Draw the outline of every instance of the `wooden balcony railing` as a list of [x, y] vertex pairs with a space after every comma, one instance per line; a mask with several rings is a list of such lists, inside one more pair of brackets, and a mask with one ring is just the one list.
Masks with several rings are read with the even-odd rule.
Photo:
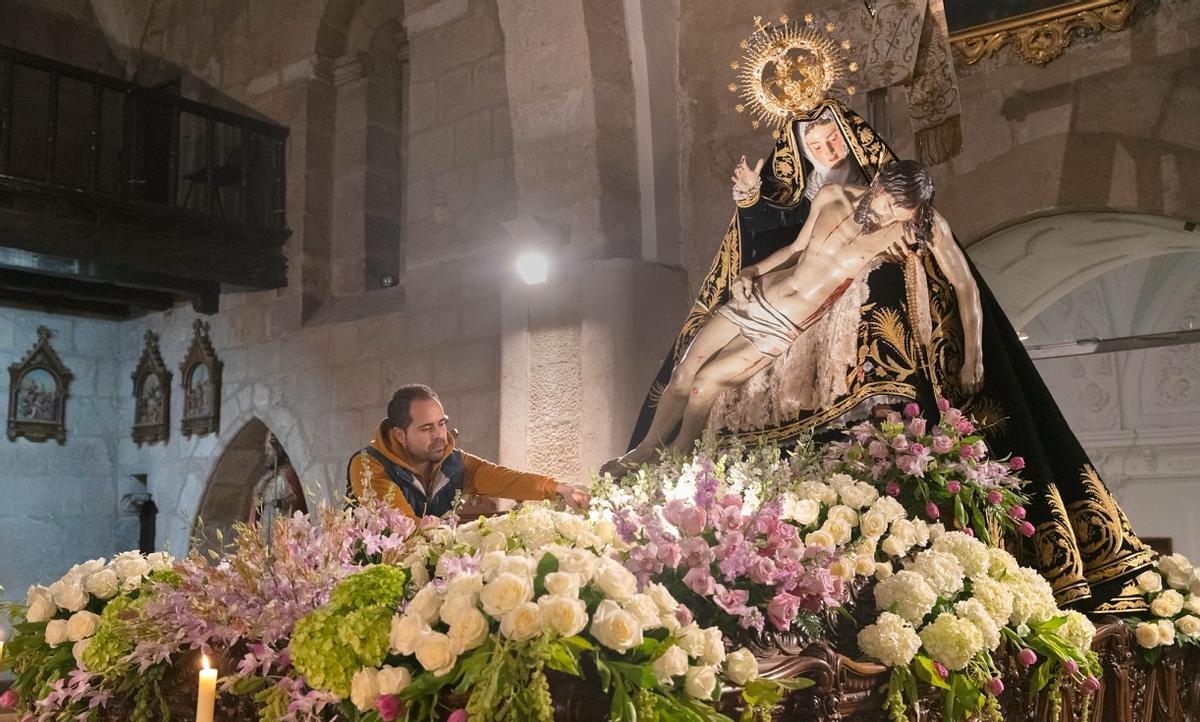
[[14, 49], [0, 47], [0, 183], [10, 189], [96, 195], [118, 202], [151, 205], [220, 222], [265, 230], [284, 230], [286, 128], [158, 90], [150, 89]]

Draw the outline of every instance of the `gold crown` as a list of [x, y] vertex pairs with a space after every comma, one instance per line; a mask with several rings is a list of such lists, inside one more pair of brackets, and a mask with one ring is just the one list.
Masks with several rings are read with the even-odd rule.
[[[755, 31], [739, 45], [745, 51], [742, 60], [730, 62], [731, 69], [737, 71], [737, 82], [729, 84], [729, 91], [740, 93], [741, 101], [735, 107], [738, 113], [751, 113], [751, 125], [757, 129], [764, 122], [779, 128], [797, 115], [807, 112], [827, 97], [832, 89], [840, 85], [848, 75], [858, 70], [858, 63], [848, 62], [849, 40], [835, 38], [836, 26], [830, 22], [819, 24], [812, 14], [806, 14], [801, 21], [791, 21], [788, 16], [780, 16], [778, 24], [763, 23], [761, 15], [754, 18]], [[845, 93], [853, 95], [856, 89], [851, 85], [845, 87]]]

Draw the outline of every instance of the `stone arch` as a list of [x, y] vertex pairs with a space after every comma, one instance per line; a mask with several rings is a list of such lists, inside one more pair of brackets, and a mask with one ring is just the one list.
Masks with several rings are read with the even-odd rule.
[[214, 544], [218, 531], [227, 541], [232, 539], [232, 528], [235, 523], [246, 519], [252, 503], [254, 487], [265, 472], [264, 449], [270, 430], [259, 418], [253, 417], [239, 428], [223, 449], [205, 486], [192, 527], [192, 540], [204, 540]]

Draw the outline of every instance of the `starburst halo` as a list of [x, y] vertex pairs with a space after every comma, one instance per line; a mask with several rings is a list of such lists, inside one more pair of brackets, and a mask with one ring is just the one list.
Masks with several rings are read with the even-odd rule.
[[744, 52], [742, 60], [730, 62], [730, 67], [737, 72], [737, 82], [728, 84], [729, 91], [738, 93], [741, 99], [735, 106], [737, 113], [750, 113], [752, 126], [756, 129], [765, 123], [778, 129], [794, 117], [810, 110], [827, 97], [832, 89], [842, 86], [847, 94], [853, 95], [857, 89], [852, 85], [843, 85], [849, 74], [858, 71], [858, 64], [849, 60], [850, 41], [836, 37], [837, 28], [832, 22], [820, 23], [809, 13], [800, 21], [791, 21], [787, 15], [779, 17], [778, 23], [763, 23], [762, 16], [754, 17], [755, 31], [739, 45]]

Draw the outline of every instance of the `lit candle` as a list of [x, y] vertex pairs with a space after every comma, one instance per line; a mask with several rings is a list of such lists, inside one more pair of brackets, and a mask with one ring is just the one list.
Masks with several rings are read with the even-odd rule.
[[217, 675], [217, 670], [209, 668], [208, 658], [202, 655], [202, 668], [199, 673], [199, 685], [196, 712], [196, 722], [213, 722], [214, 716]]

